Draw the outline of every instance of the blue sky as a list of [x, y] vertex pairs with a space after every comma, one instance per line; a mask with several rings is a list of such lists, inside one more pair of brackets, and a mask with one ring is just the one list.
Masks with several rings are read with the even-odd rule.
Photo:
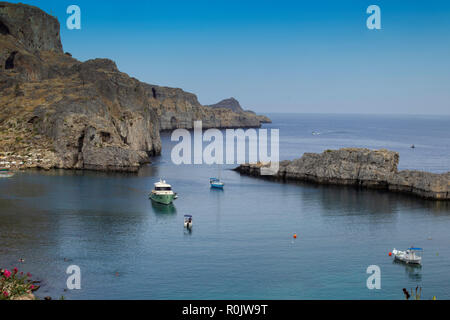
[[[180, 88], [195, 93], [202, 104], [210, 104], [232, 96], [238, 99], [244, 107], [261, 112], [363, 113], [431, 114], [450, 114], [450, 1], [403, 1], [399, 0], [379, 1], [282, 1], [240, 1], [132, 0], [124, 1], [46, 0], [21, 2], [36, 5], [59, 18], [64, 49], [80, 60], [101, 57], [113, 59], [123, 72], [149, 83]], [[68, 30], [66, 26], [66, 8], [72, 4], [80, 5], [82, 16], [82, 30]], [[381, 8], [382, 30], [368, 30], [366, 26], [367, 6], [375, 4]]]

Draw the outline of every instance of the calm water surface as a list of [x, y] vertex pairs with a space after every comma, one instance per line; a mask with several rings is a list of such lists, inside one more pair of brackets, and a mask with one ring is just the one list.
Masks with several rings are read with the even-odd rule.
[[[349, 188], [277, 183], [242, 176], [224, 167], [221, 174], [226, 186], [224, 191], [210, 190], [208, 178], [217, 175], [217, 166], [174, 166], [170, 160], [171, 143], [169, 134], [163, 134], [163, 155], [135, 174], [54, 171], [46, 172], [36, 171], [17, 174], [13, 179], [0, 179], [0, 265], [8, 267], [18, 266], [44, 282], [38, 296], [64, 296], [69, 299], [403, 299], [401, 289], [423, 286], [423, 298], [450, 299], [450, 208], [448, 203], [427, 201], [399, 194]], [[265, 127], [280, 129], [280, 151], [282, 159], [298, 158], [304, 152], [320, 152], [326, 149], [345, 147], [387, 148], [401, 152], [400, 168], [442, 172], [450, 170], [450, 117], [432, 117], [300, 115], [280, 115], [271, 115], [274, 123]], [[402, 249], [411, 245], [424, 247], [424, 266], [418, 269], [394, 263], [387, 253], [394, 247]], [[161, 177], [165, 178], [180, 196], [173, 206], [152, 205], [147, 196], [153, 183]], [[65, 292], [66, 268], [72, 264], [80, 266], [82, 273], [82, 290]], [[379, 265], [382, 273], [382, 290], [368, 290], [366, 286], [368, 265]], [[193, 214], [194, 228], [191, 234], [183, 229], [183, 214]], [[19, 265], [18, 258], [25, 258], [25, 263]], [[312, 130], [321, 134], [313, 136]]]

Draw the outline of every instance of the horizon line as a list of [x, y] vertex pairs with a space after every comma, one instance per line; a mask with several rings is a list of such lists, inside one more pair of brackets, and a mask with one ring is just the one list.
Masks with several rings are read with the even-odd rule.
[[411, 113], [366, 113], [344, 112], [340, 113], [328, 112], [268, 112], [254, 111], [253, 109], [254, 112], [264, 114], [298, 114], [319, 115], [368, 115], [372, 116], [377, 115], [381, 116], [385, 115], [392, 116], [398, 115], [396, 116], [443, 116], [450, 117], [450, 113], [446, 114], [439, 114]]

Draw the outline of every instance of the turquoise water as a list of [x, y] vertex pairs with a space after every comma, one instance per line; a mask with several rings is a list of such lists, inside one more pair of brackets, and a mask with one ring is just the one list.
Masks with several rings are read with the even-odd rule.
[[[423, 298], [450, 299], [450, 207], [448, 203], [427, 201], [403, 195], [376, 191], [293, 183], [285, 184], [241, 176], [224, 166], [221, 175], [226, 184], [224, 191], [209, 189], [209, 177], [218, 175], [216, 166], [175, 166], [170, 160], [171, 143], [169, 134], [163, 134], [163, 154], [136, 174], [58, 171], [34, 171], [17, 174], [13, 179], [0, 179], [0, 265], [8, 267], [16, 266], [43, 281], [38, 296], [64, 296], [69, 299], [403, 299], [402, 288], [423, 287]], [[384, 147], [399, 151], [401, 156], [400, 167], [441, 172], [450, 170], [450, 118], [434, 117], [299, 115], [281, 115], [271, 115], [275, 123], [265, 127], [280, 129], [280, 150], [282, 159], [298, 158], [302, 153], [346, 146]], [[179, 197], [174, 206], [153, 205], [146, 197], [154, 184], [161, 176], [172, 184]], [[394, 263], [387, 253], [394, 248], [402, 249], [411, 245], [425, 248], [423, 267], [418, 269]], [[82, 290], [64, 291], [67, 276], [64, 271], [72, 263], [81, 267]], [[367, 290], [368, 265], [378, 265], [381, 269], [381, 290]], [[188, 233], [183, 227], [183, 214], [193, 214], [195, 227]], [[23, 265], [17, 262], [20, 257], [26, 259]], [[312, 137], [311, 131], [322, 133]], [[417, 149], [408, 148], [414, 143]]]

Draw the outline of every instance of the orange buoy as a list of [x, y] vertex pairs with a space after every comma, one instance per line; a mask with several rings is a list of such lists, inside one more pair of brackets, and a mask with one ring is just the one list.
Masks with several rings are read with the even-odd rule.
[[389, 256], [392, 256], [392, 252], [389, 252]]
[[297, 234], [294, 234], [293, 238], [296, 239], [297, 238]]

